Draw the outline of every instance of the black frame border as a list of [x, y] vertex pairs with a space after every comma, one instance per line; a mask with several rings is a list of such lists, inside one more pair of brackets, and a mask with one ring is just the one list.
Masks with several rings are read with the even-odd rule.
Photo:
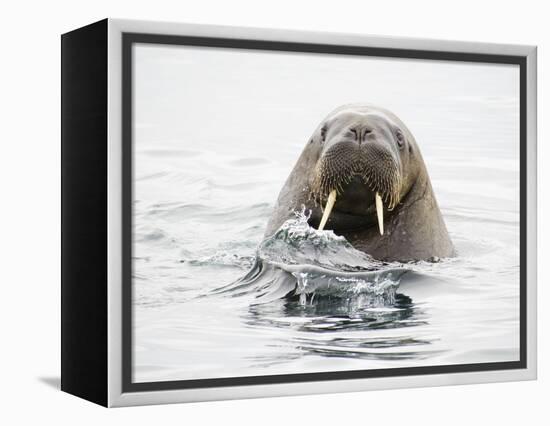
[[108, 406], [108, 255], [107, 251], [108, 237], [107, 221], [108, 199], [108, 178], [107, 174], [108, 148], [108, 20], [104, 19], [61, 35], [61, 239], [61, 390], [104, 406]]
[[[276, 384], [407, 376], [527, 369], [527, 57], [523, 56], [374, 47], [228, 38], [186, 36], [139, 33], [122, 33], [122, 250], [122, 392], [166, 391], [170, 390]], [[132, 205], [133, 200], [132, 173], [132, 123], [133, 117], [132, 108], [133, 66], [132, 46], [137, 43], [274, 51], [411, 59], [519, 65], [520, 86], [520, 280], [520, 361], [391, 368], [253, 376], [147, 382], [132, 382], [133, 361], [132, 356]]]

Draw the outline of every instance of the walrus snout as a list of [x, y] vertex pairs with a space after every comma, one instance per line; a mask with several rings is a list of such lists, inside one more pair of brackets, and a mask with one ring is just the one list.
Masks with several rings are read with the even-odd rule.
[[[317, 163], [311, 187], [314, 198], [320, 202], [324, 201], [332, 191], [336, 189], [337, 195], [342, 195], [354, 187], [357, 192], [357, 183], [361, 182], [371, 194], [378, 192], [391, 211], [399, 199], [401, 177], [399, 160], [390, 149], [379, 143], [360, 144], [348, 141], [334, 144], [324, 152]], [[353, 187], [349, 185], [354, 182]]]
[[326, 203], [323, 216], [320, 222], [319, 229], [323, 229], [338, 199], [337, 210], [349, 214], [356, 214], [361, 215], [372, 214], [372, 210], [376, 209], [380, 234], [384, 232], [383, 222], [384, 208], [391, 211], [399, 200], [401, 178], [399, 161], [394, 152], [382, 143], [364, 140], [373, 131], [367, 127], [357, 132], [355, 140], [347, 140], [332, 144], [322, 155], [318, 162], [311, 187], [314, 199], [322, 204]]

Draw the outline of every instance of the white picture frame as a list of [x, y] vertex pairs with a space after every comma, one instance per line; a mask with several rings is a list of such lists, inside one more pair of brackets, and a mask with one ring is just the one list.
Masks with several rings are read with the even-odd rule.
[[[63, 180], [62, 389], [106, 406], [122, 406], [291, 395], [525, 380], [535, 380], [537, 360], [536, 329], [537, 196], [536, 95], [536, 46], [526, 46], [462, 42], [215, 26], [107, 19], [63, 35], [63, 94]], [[400, 58], [517, 64], [520, 68], [521, 282], [520, 299], [520, 361], [512, 365], [461, 365], [396, 369], [392, 371], [354, 375], [349, 372], [340, 372], [288, 375], [284, 377], [264, 376], [150, 383], [131, 383], [131, 342], [131, 261], [129, 252], [131, 195], [131, 138], [132, 46], [137, 43], [152, 43], [335, 54], [364, 55]], [[94, 107], [104, 119], [81, 126], [80, 117], [85, 121]], [[84, 278], [80, 273], [84, 264], [96, 272]], [[92, 75], [79, 70], [82, 66], [95, 69]], [[77, 196], [84, 185], [89, 192], [87, 196]], [[90, 210], [90, 195], [99, 201]], [[97, 134], [90, 134], [86, 127], [99, 128]], [[74, 250], [82, 244], [88, 249]]]

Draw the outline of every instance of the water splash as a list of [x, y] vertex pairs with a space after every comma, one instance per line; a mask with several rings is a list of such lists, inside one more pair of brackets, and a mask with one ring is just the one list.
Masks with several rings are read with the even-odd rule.
[[304, 305], [308, 303], [313, 303], [316, 297], [328, 296], [348, 300], [353, 299], [359, 305], [365, 307], [372, 307], [390, 305], [395, 302], [395, 298], [396, 290], [399, 284], [399, 278], [393, 278], [403, 274], [398, 272], [374, 274], [367, 276], [339, 276], [338, 274], [330, 275], [325, 274], [319, 275], [314, 273], [304, 272], [296, 272], [291, 275], [296, 276], [297, 283], [294, 294], [299, 296], [300, 303]]
[[322, 298], [338, 299], [345, 303], [352, 301], [364, 307], [386, 306], [394, 303], [401, 276], [408, 271], [400, 264], [377, 261], [367, 254], [357, 250], [342, 236], [338, 236], [331, 231], [319, 231], [309, 226], [307, 213], [303, 210], [282, 225], [274, 235], [265, 239], [258, 248], [253, 266], [245, 276], [229, 285], [214, 291], [234, 297], [250, 296], [252, 304], [264, 304], [284, 297], [297, 298], [302, 305], [311, 304]]
[[309, 264], [322, 266], [331, 269], [345, 271], [359, 271], [380, 269], [385, 263], [376, 260], [367, 254], [357, 250], [342, 236], [338, 236], [331, 230], [319, 231], [308, 225], [309, 213], [303, 208], [301, 212], [295, 212], [295, 217], [284, 222], [276, 232], [261, 243], [258, 249], [257, 256], [268, 261], [289, 264]]

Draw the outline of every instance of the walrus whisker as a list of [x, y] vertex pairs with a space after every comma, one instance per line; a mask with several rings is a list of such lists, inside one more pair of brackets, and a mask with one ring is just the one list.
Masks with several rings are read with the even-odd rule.
[[[388, 163], [388, 159], [384, 158], [376, 163], [380, 166], [370, 166], [374, 163], [372, 158], [360, 158], [354, 161], [346, 167], [341, 168], [336, 160], [338, 152], [331, 152], [323, 158], [317, 165], [315, 176], [312, 183], [313, 198], [320, 207], [322, 217], [320, 229], [324, 229], [332, 211], [327, 211], [327, 205], [333, 207], [335, 198], [345, 195], [346, 186], [350, 184], [355, 177], [361, 177], [368, 189], [374, 193], [374, 206], [377, 214], [380, 234], [384, 233], [383, 214], [384, 205], [391, 212], [398, 203], [401, 184], [401, 175], [393, 163]], [[334, 196], [330, 196], [334, 191]]]

